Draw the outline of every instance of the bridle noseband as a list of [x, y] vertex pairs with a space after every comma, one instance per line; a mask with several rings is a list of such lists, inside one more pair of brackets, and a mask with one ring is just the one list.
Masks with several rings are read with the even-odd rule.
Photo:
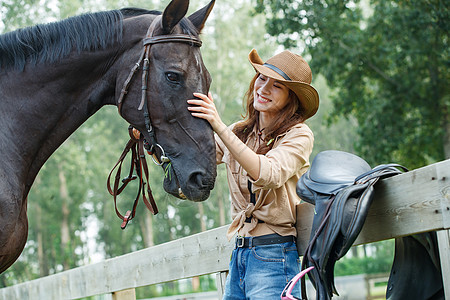
[[[143, 49], [137, 62], [132, 68], [128, 76], [123, 85], [117, 104], [119, 113], [122, 117], [122, 107], [130, 84], [136, 72], [142, 66], [142, 90], [141, 101], [138, 110], [143, 110], [143, 115], [146, 128], [148, 135], [148, 140], [144, 138], [139, 132], [138, 136], [132, 131], [136, 130], [130, 125], [129, 129], [130, 139], [122, 153], [119, 160], [111, 171], [108, 177], [107, 186], [109, 192], [114, 198], [115, 209], [117, 216], [123, 220], [121, 227], [123, 230], [129, 221], [134, 217], [137, 204], [142, 193], [144, 203], [150, 211], [155, 215], [158, 211], [149, 185], [148, 174], [148, 170], [144, 147], [151, 156], [154, 163], [160, 166], [166, 163], [170, 164], [170, 160], [165, 154], [163, 147], [157, 143], [155, 133], [151, 122], [147, 98], [150, 50], [152, 45], [160, 43], [184, 43], [192, 46], [201, 47], [202, 41], [196, 37], [185, 34], [174, 34], [154, 36], [155, 26], [160, 23], [161, 16], [157, 16], [151, 24], [143, 41]], [[136, 178], [140, 181], [138, 193], [134, 202], [132, 210], [127, 211], [125, 216], [121, 215], [117, 208], [116, 201], [116, 197], [121, 193], [128, 183]], [[128, 177], [122, 180], [122, 184], [119, 188], [121, 166], [129, 150], [132, 152], [132, 161]], [[113, 171], [118, 167], [115, 177], [113, 189], [111, 187], [110, 181]], [[186, 198], [179, 187], [179, 197]], [[157, 148], [161, 152], [161, 156], [157, 159]], [[148, 200], [145, 193], [145, 184], [147, 186]], [[133, 175], [134, 170], [136, 170], [137, 176]]]

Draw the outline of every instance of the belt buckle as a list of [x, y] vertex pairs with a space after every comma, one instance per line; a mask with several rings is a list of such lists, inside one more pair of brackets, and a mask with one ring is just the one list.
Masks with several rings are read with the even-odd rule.
[[241, 248], [244, 247], [245, 243], [245, 241], [244, 237], [238, 237], [240, 236], [236, 237], [236, 246], [237, 248]]

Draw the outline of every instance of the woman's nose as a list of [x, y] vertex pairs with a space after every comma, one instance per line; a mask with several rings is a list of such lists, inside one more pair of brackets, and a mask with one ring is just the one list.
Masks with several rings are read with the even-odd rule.
[[269, 94], [270, 92], [271, 84], [269, 80], [268, 80], [264, 82], [260, 89], [260, 91], [266, 94]]

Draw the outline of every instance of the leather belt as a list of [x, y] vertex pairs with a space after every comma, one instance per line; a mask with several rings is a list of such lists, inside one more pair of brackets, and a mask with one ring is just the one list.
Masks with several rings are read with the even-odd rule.
[[236, 248], [250, 248], [255, 246], [266, 245], [277, 244], [291, 242], [296, 242], [296, 237], [291, 235], [287, 236], [283, 236], [276, 234], [271, 234], [267, 235], [254, 237], [239, 237], [241, 236], [236, 237], [236, 241], [235, 244]]

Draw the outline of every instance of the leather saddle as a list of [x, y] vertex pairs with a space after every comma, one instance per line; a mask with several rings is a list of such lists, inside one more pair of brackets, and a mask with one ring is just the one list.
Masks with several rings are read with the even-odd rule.
[[[305, 252], [302, 263], [302, 270], [312, 266], [315, 267], [307, 274], [316, 290], [316, 300], [331, 299], [333, 293], [338, 295], [334, 282], [334, 268], [336, 261], [343, 257], [353, 244], [361, 230], [374, 197], [374, 186], [380, 179], [400, 174], [408, 170], [403, 166], [396, 164], [384, 164], [373, 168], [363, 159], [353, 154], [335, 150], [329, 150], [318, 153], [314, 159], [309, 170], [300, 178], [297, 184], [297, 194], [304, 201], [315, 205], [315, 210], [309, 243]], [[424, 254], [420, 248], [425, 245], [418, 243], [404, 243], [404, 238], [398, 238], [408, 250], [396, 251], [394, 258], [395, 276], [391, 273], [388, 290], [389, 299], [418, 299], [413, 297], [403, 298], [404, 294], [401, 289], [410, 289], [412, 280], [408, 282], [411, 270], [402, 266], [398, 267], [400, 261], [422, 260], [416, 256]], [[307, 300], [305, 278], [302, 277], [302, 298]], [[440, 277], [442, 290], [442, 278], [439, 272], [433, 272]], [[435, 235], [435, 231], [426, 235]], [[436, 266], [440, 271], [440, 263]], [[421, 283], [419, 288], [425, 288]], [[436, 276], [429, 275], [436, 280]], [[426, 248], [424, 252], [429, 252]]]

